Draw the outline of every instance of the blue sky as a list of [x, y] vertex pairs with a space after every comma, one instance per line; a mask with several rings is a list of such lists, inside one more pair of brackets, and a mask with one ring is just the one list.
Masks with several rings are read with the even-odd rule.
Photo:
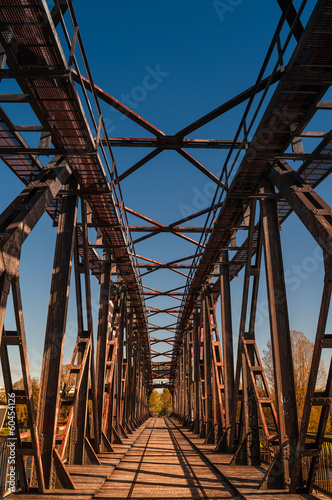
[[[95, 83], [167, 134], [174, 133], [254, 84], [281, 13], [276, 0], [227, 0], [220, 2], [202, 0], [121, 2], [95, 0], [92, 9], [90, 0], [73, 1]], [[209, 205], [214, 191], [213, 183], [175, 152], [163, 153], [122, 182], [121, 187], [126, 205], [164, 224], [168, 224]], [[310, 339], [314, 339], [323, 282], [323, 271], [321, 255], [316, 243], [293, 214], [284, 225], [281, 234], [283, 246], [291, 329], [303, 331]], [[56, 230], [45, 214], [25, 243], [22, 251], [21, 274], [24, 313], [33, 375], [39, 376], [44, 336]], [[173, 236], [161, 235], [137, 244], [136, 253], [164, 262], [195, 253], [195, 245]], [[189, 136], [195, 138], [233, 139], [244, 109], [242, 105]], [[110, 137], [150, 137], [149, 133], [103, 103], [103, 113]], [[1, 164], [0, 207], [1, 212], [22, 189], [22, 185], [5, 165]], [[144, 285], [163, 290], [185, 285], [185, 278], [168, 271], [159, 271], [144, 278]], [[270, 337], [263, 274], [258, 308], [257, 338], [261, 351]], [[226, 155], [225, 151], [189, 150], [192, 155], [215, 174], [219, 176]], [[140, 148], [114, 149], [118, 172], [124, 171], [151, 150]], [[65, 356], [65, 363], [69, 360], [75, 339], [75, 316], [74, 297], [71, 293]], [[242, 273], [232, 284], [234, 333], [236, 339], [242, 292]], [[5, 108], [16, 124], [31, 124], [32, 116], [28, 109], [12, 105]], [[327, 111], [318, 114], [308, 130], [331, 130], [331, 121]], [[92, 277], [92, 291], [96, 331], [99, 288]], [[327, 202], [331, 204], [331, 179], [317, 189]], [[171, 307], [181, 303], [173, 299], [153, 299], [147, 303], [157, 307], [167, 304]], [[173, 323], [175, 319], [155, 316], [150, 320], [163, 325]], [[1, 82], [2, 92], [14, 92], [16, 87], [8, 82]], [[302, 19], [307, 19], [315, 2], [310, 1]], [[9, 309], [6, 327], [13, 328], [12, 319]], [[204, 217], [188, 224], [204, 225]], [[129, 215], [130, 223], [146, 224]], [[304, 143], [310, 152], [315, 143]]]

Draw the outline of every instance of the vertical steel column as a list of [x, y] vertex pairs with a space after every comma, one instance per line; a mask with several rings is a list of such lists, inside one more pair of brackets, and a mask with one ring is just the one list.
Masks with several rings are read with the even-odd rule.
[[[70, 434], [69, 457], [69, 464], [84, 464], [84, 458], [86, 431], [88, 400], [89, 372], [91, 354], [91, 350], [89, 350], [88, 358], [83, 369], [81, 382], [77, 396], [76, 404], [73, 409], [73, 423]], [[83, 309], [81, 279], [81, 271], [82, 267], [80, 263], [77, 228], [74, 246], [74, 261], [75, 279], [76, 301], [77, 316], [78, 334], [77, 339], [89, 340], [88, 332], [84, 331]], [[78, 345], [77, 360], [77, 365], [82, 366], [85, 346], [81, 341]]]
[[142, 424], [141, 414], [142, 400], [142, 387], [143, 383], [142, 372], [142, 343], [140, 334], [138, 334], [138, 340], [137, 361], [137, 377], [138, 383], [137, 388], [137, 392], [136, 417], [140, 425], [141, 424]]
[[193, 394], [194, 396], [193, 385], [194, 384], [193, 377], [193, 330], [192, 325], [188, 332], [188, 402], [189, 420], [190, 428], [192, 428], [193, 418], [194, 399]]
[[133, 309], [131, 305], [128, 310], [127, 318], [126, 339], [126, 372], [124, 392], [125, 397], [124, 402], [124, 425], [126, 430], [131, 433], [133, 429], [131, 418], [132, 405], [131, 394], [130, 389], [133, 382], [132, 375], [132, 356], [133, 334]]
[[199, 404], [199, 414], [200, 422], [199, 437], [206, 437], [205, 416], [205, 381], [204, 368], [205, 370], [204, 361], [204, 332], [203, 309], [203, 304], [202, 295], [201, 293], [200, 302], [199, 329], [199, 336], [198, 334], [199, 344], [198, 346], [199, 350]]
[[[255, 226], [256, 200], [251, 200], [250, 213], [247, 258], [245, 272], [243, 292], [243, 299], [241, 311], [240, 328], [240, 337], [242, 341], [241, 355], [242, 361], [242, 373], [245, 426], [247, 465], [260, 465], [260, 452], [259, 433], [258, 414], [253, 385], [251, 378], [250, 368], [247, 363], [244, 345], [244, 342], [252, 338], [252, 332], [246, 332], [247, 311], [249, 299], [249, 286], [252, 268], [252, 262], [254, 238]], [[254, 364], [254, 360], [251, 358], [251, 364]]]
[[189, 330], [187, 330], [185, 334], [183, 346], [183, 380], [184, 388], [183, 386], [184, 392], [184, 425], [190, 424], [190, 410], [189, 387]]
[[183, 421], [184, 415], [184, 399], [185, 395], [184, 386], [184, 361], [183, 357], [184, 353], [184, 340], [183, 338], [182, 342], [179, 361], [179, 413], [181, 420], [182, 421]]
[[187, 337], [187, 331], [185, 331], [184, 334], [183, 338], [182, 351], [182, 379], [181, 383], [182, 397], [182, 420], [183, 426], [186, 422], [186, 418], [187, 418], [186, 412], [187, 406], [187, 386], [186, 382], [187, 370], [187, 353], [186, 349]]
[[[77, 196], [68, 194], [63, 197], [59, 221], [53, 268], [49, 307], [46, 330], [40, 385], [40, 396], [38, 410], [38, 427], [45, 483], [46, 488], [54, 487], [53, 466], [53, 449], [55, 448], [56, 434], [57, 409], [59, 400], [63, 353], [71, 271], [77, 213]], [[77, 190], [77, 183], [73, 178], [69, 184], [69, 189]]]
[[96, 370], [97, 392], [98, 431], [96, 438], [96, 446], [97, 452], [101, 452], [102, 438], [102, 421], [105, 386], [106, 360], [107, 346], [109, 330], [108, 322], [109, 318], [110, 287], [111, 279], [111, 267], [112, 269], [110, 251], [104, 248], [102, 263], [102, 270], [100, 290], [99, 312], [98, 321], [97, 343], [96, 356]]
[[200, 400], [199, 390], [200, 378], [200, 368], [199, 363], [200, 359], [199, 340], [200, 331], [199, 322], [199, 314], [196, 307], [193, 316], [193, 359], [194, 375], [193, 394], [194, 414], [193, 431], [195, 434], [199, 434], [200, 428], [200, 414], [199, 410]]
[[[94, 443], [96, 442], [96, 438], [98, 435], [98, 420], [97, 397], [96, 372], [95, 365], [94, 337], [93, 326], [93, 317], [92, 313], [91, 292], [90, 273], [89, 260], [89, 246], [88, 232], [87, 209], [87, 203], [85, 198], [81, 198], [82, 223], [83, 243], [83, 252], [85, 287], [86, 310], [88, 334], [90, 339], [91, 345], [90, 377], [92, 409], [92, 428]], [[89, 426], [89, 421], [87, 423]]]
[[[77, 230], [74, 254], [76, 291], [78, 329], [77, 348], [77, 369], [82, 372], [81, 383], [75, 389], [77, 400], [74, 405], [73, 420], [73, 424], [71, 427], [71, 434], [69, 450], [69, 463], [81, 465], [87, 463], [100, 463], [93, 450], [90, 442], [92, 437], [89, 425], [89, 374], [91, 384], [93, 435], [95, 446], [98, 435], [98, 427], [96, 401], [96, 394], [93, 343], [94, 345], [93, 329], [90, 276], [86, 200], [81, 198], [81, 212], [82, 216], [81, 233]], [[83, 275], [84, 280], [87, 330], [84, 330], [84, 323], [83, 302], [81, 280], [81, 275]], [[87, 344], [89, 350], [87, 359], [86, 354]], [[80, 263], [80, 252], [82, 256], [82, 263]]]
[[203, 321], [203, 330], [204, 338], [203, 342], [204, 370], [204, 394], [205, 416], [204, 414], [205, 433], [206, 443], [214, 443], [213, 426], [213, 407], [212, 384], [212, 361], [211, 342], [209, 330], [211, 325], [209, 325], [210, 319], [209, 311], [207, 304], [206, 296], [208, 292], [206, 288], [202, 295]]
[[[256, 200], [252, 200], [249, 207], [250, 212], [247, 250], [243, 289], [240, 321], [238, 350], [236, 371], [233, 416], [233, 420], [231, 424], [231, 429], [230, 446], [233, 448], [236, 439], [237, 441], [237, 449], [233, 458], [233, 462], [239, 464], [256, 465], [260, 464], [260, 449], [259, 434], [258, 413], [254, 382], [255, 376], [252, 370], [256, 369], [255, 354], [252, 349], [248, 350], [249, 344], [252, 348], [255, 342], [254, 330], [250, 330], [251, 324], [249, 320], [249, 331], [246, 331], [247, 319], [247, 314], [249, 302], [249, 294], [250, 278], [257, 275], [259, 269], [252, 265], [252, 258], [254, 253], [255, 233]], [[242, 400], [240, 418], [240, 428], [236, 437], [236, 422], [238, 402], [238, 398], [242, 392]], [[255, 309], [255, 287], [253, 287], [253, 293], [251, 307], [251, 318]], [[242, 390], [240, 388], [240, 380], [242, 370]]]
[[103, 412], [103, 419], [102, 428], [109, 442], [114, 442], [115, 439], [119, 443], [121, 440], [115, 436], [114, 425], [114, 415], [116, 387], [116, 380], [118, 345], [117, 331], [118, 327], [117, 323], [119, 319], [119, 313], [121, 306], [121, 293], [119, 293], [119, 287], [114, 286], [110, 288], [110, 296], [108, 321], [110, 322], [106, 353], [105, 376], [105, 385], [106, 391], [104, 399]]
[[289, 486], [298, 436], [298, 426], [296, 400], [293, 368], [290, 333], [287, 304], [279, 226], [277, 204], [273, 185], [267, 181], [260, 193], [267, 196], [261, 200], [261, 210], [267, 285], [272, 346], [276, 391], [276, 398], [279, 427], [279, 439], [281, 450], [280, 457], [275, 461], [275, 466], [270, 472], [268, 486], [273, 488], [273, 484], [280, 485], [280, 480]]
[[119, 314], [119, 320], [117, 328], [117, 334], [118, 346], [117, 359], [116, 382], [116, 398], [115, 402], [116, 410], [116, 414], [115, 429], [119, 436], [123, 435], [126, 437], [121, 425], [122, 405], [122, 395], [123, 363], [123, 356], [124, 334], [124, 328], [126, 320], [126, 310], [127, 304], [126, 297], [126, 293], [124, 290], [122, 297]]
[[137, 393], [138, 375], [137, 371], [138, 355], [138, 328], [133, 331], [132, 357], [132, 382], [130, 388], [130, 394], [131, 416], [131, 420], [133, 427], [137, 427], [138, 425], [136, 413], [137, 399]]
[[139, 395], [140, 373], [140, 346], [141, 338], [140, 340], [139, 329], [137, 332], [135, 346], [134, 358], [135, 380], [135, 384], [134, 388], [135, 394], [134, 419], [135, 417], [136, 426], [138, 426], [140, 422], [139, 421], [139, 414], [138, 410], [139, 400]]
[[229, 266], [228, 252], [223, 250], [220, 268], [221, 302], [222, 328], [222, 336], [224, 367], [224, 384], [225, 386], [224, 393], [226, 438], [223, 445], [223, 451], [230, 452], [230, 428], [233, 418], [234, 379], [234, 362], [232, 322], [231, 301]]

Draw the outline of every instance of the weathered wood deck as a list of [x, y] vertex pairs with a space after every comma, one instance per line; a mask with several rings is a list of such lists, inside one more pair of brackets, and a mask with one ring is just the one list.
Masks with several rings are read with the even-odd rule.
[[[53, 490], [41, 496], [35, 493], [9, 496], [18, 500], [62, 500], [153, 499], [176, 499], [180, 500], [205, 498], [216, 499], [244, 498], [250, 500], [295, 499], [327, 499], [323, 494], [305, 495], [292, 495], [278, 491], [258, 491], [257, 487], [264, 473], [263, 467], [229, 466], [231, 456], [223, 454], [213, 454], [213, 445], [204, 445], [204, 440], [196, 437], [187, 430], [181, 428], [184, 433], [204, 455], [203, 457], [171, 423], [161, 419], [150, 419], [119, 445], [114, 445], [114, 453], [99, 454], [101, 465], [68, 466], [76, 486], [76, 490]], [[222, 474], [218, 477], [217, 471], [209, 466], [208, 460], [212, 462]]]

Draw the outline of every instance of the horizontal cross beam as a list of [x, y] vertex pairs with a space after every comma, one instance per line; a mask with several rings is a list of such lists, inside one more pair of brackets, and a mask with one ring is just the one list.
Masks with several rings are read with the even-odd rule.
[[[194, 148], [199, 149], [230, 149], [233, 144], [233, 140], [213, 139], [182, 139], [181, 137], [173, 136], [161, 136], [157, 138], [143, 138], [111, 137], [107, 138], [112, 147], [133, 147], [156, 148], [161, 148], [167, 150]], [[234, 149], [239, 149], [242, 145], [242, 141], [236, 141], [234, 145]], [[106, 138], [100, 138], [105, 146], [107, 143]]]

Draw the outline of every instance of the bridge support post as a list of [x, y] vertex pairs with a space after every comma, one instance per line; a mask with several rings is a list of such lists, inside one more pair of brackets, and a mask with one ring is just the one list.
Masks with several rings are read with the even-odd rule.
[[144, 378], [143, 371], [142, 350], [143, 352], [142, 345], [142, 341], [140, 335], [138, 335], [137, 350], [137, 380], [136, 405], [135, 407], [136, 411], [136, 416], [137, 420], [141, 425], [143, 422], [143, 418], [144, 400], [143, 402], [144, 394]]
[[188, 424], [191, 429], [193, 421], [193, 413], [194, 403], [193, 394], [194, 396], [193, 387], [193, 333], [193, 329], [191, 324], [188, 333]]
[[276, 400], [279, 429], [279, 439], [280, 451], [269, 471], [266, 482], [268, 488], [279, 487], [286, 487], [290, 484], [290, 480], [298, 436], [298, 426], [296, 400], [292, 356], [286, 292], [282, 256], [277, 205], [273, 184], [267, 181], [260, 193], [267, 196], [261, 200], [261, 210], [267, 285], [269, 313], [275, 381]]
[[[255, 292], [255, 286], [253, 290], [250, 304], [249, 299], [250, 299], [249, 292], [250, 279], [256, 271], [252, 265], [252, 259], [254, 251], [255, 237], [256, 200], [252, 200], [249, 206], [249, 224], [248, 245], [244, 277], [240, 322], [238, 350], [235, 383], [234, 407], [233, 412], [234, 418], [231, 424], [231, 446], [233, 449], [236, 442], [237, 447], [233, 460], [237, 464], [260, 465], [260, 450], [258, 417], [257, 400], [257, 392], [255, 395], [255, 376], [253, 372], [256, 368], [255, 358], [255, 354], [252, 349], [248, 350], [249, 344], [254, 345], [254, 321], [252, 321], [256, 311]], [[237, 415], [238, 400], [241, 400], [241, 406], [239, 428], [237, 433], [236, 415]], [[250, 314], [249, 331], [246, 331], [248, 305], [250, 305]], [[242, 371], [242, 389], [240, 389], [240, 381]]]
[[186, 427], [190, 425], [191, 417], [191, 413], [190, 409], [191, 405], [190, 396], [190, 375], [191, 377], [190, 368], [190, 330], [188, 329], [185, 334], [183, 346], [183, 380], [184, 384], [183, 405], [183, 423]]
[[180, 417], [182, 423], [184, 422], [184, 418], [185, 398], [185, 384], [184, 363], [184, 350], [185, 336], [182, 341], [179, 360], [179, 390], [178, 388], [179, 394], [179, 402], [178, 400], [179, 406], [178, 413]]
[[138, 336], [139, 338], [138, 330], [135, 328], [133, 332], [132, 353], [133, 362], [132, 367], [132, 382], [130, 388], [131, 421], [134, 427], [137, 427], [138, 424], [137, 419], [137, 413], [136, 409], [137, 401], [137, 395], [138, 373], [137, 365], [138, 361]]
[[231, 301], [230, 287], [229, 266], [228, 251], [222, 252], [222, 257], [220, 267], [221, 301], [222, 327], [222, 337], [224, 368], [224, 394], [225, 416], [225, 422], [226, 434], [221, 446], [218, 451], [230, 452], [230, 428], [233, 416], [234, 379], [234, 362], [232, 322]]
[[[76, 362], [79, 370], [79, 374], [76, 378], [75, 394], [77, 392], [77, 401], [75, 400], [74, 404], [69, 451], [69, 463], [74, 464], [99, 463], [98, 459], [93, 452], [91, 441], [96, 446], [98, 434], [98, 424], [96, 391], [94, 357], [94, 343], [91, 294], [88, 237], [87, 202], [82, 196], [81, 201], [82, 229], [79, 234], [77, 227], [74, 249], [74, 258], [78, 330], [77, 343], [77, 358]], [[92, 406], [92, 424], [90, 429], [90, 421], [88, 413], [89, 409], [89, 395], [91, 396]], [[81, 279], [81, 275], [83, 276], [85, 295], [85, 309], [83, 306], [83, 300]], [[84, 330], [84, 308], [86, 311], [86, 320], [87, 330]], [[88, 356], [85, 355], [88, 344]], [[89, 376], [90, 378], [90, 389], [89, 386]], [[58, 409], [60, 413], [61, 405]]]
[[126, 430], [131, 434], [133, 429], [132, 418], [132, 402], [130, 389], [133, 382], [132, 362], [132, 358], [133, 350], [132, 352], [133, 340], [134, 327], [133, 320], [133, 309], [131, 304], [128, 309], [127, 321], [126, 336], [126, 370], [124, 380], [124, 402], [123, 423]]
[[[56, 420], [60, 388], [63, 352], [71, 272], [77, 214], [77, 196], [68, 194], [63, 197], [59, 222], [55, 252], [46, 332], [40, 384], [40, 397], [38, 409], [38, 427], [45, 482], [46, 488], [51, 488], [55, 486], [53, 471], [53, 451], [55, 447], [56, 433]], [[72, 179], [69, 184], [70, 189], [77, 189], [77, 182]]]
[[140, 338], [138, 330], [135, 335], [134, 352], [134, 368], [133, 366], [135, 383], [133, 389], [132, 396], [134, 400], [134, 417], [136, 426], [138, 425], [139, 419], [138, 405], [139, 397], [140, 370], [139, 366], [140, 362], [139, 355], [140, 357]]
[[199, 339], [200, 333], [199, 314], [196, 308], [193, 314], [193, 366], [194, 372], [193, 395], [194, 411], [193, 432], [198, 435], [200, 431], [200, 362], [200, 358]]
[[205, 438], [207, 443], [214, 443], [213, 422], [213, 404], [212, 381], [212, 354], [210, 332], [210, 316], [206, 298], [209, 290], [205, 289], [202, 295], [201, 304], [203, 312], [203, 333], [204, 337], [203, 344], [204, 368], [204, 404], [205, 408], [204, 417], [204, 430]]
[[99, 314], [98, 319], [97, 347], [96, 352], [96, 367], [97, 397], [98, 427], [98, 432], [96, 438], [96, 452], [102, 452], [103, 413], [105, 388], [106, 360], [107, 346], [109, 331], [108, 323], [109, 323], [111, 274], [111, 257], [109, 249], [104, 249], [102, 263], [102, 271], [100, 289]]
[[123, 357], [124, 335], [124, 329], [126, 322], [127, 304], [126, 297], [126, 293], [127, 292], [123, 291], [122, 298], [120, 305], [120, 309], [118, 318], [117, 331], [118, 348], [117, 351], [117, 360], [115, 394], [115, 406], [116, 410], [115, 415], [115, 429], [118, 435], [120, 436], [127, 437], [122, 426], [122, 412], [123, 408], [122, 404], [123, 400]]

